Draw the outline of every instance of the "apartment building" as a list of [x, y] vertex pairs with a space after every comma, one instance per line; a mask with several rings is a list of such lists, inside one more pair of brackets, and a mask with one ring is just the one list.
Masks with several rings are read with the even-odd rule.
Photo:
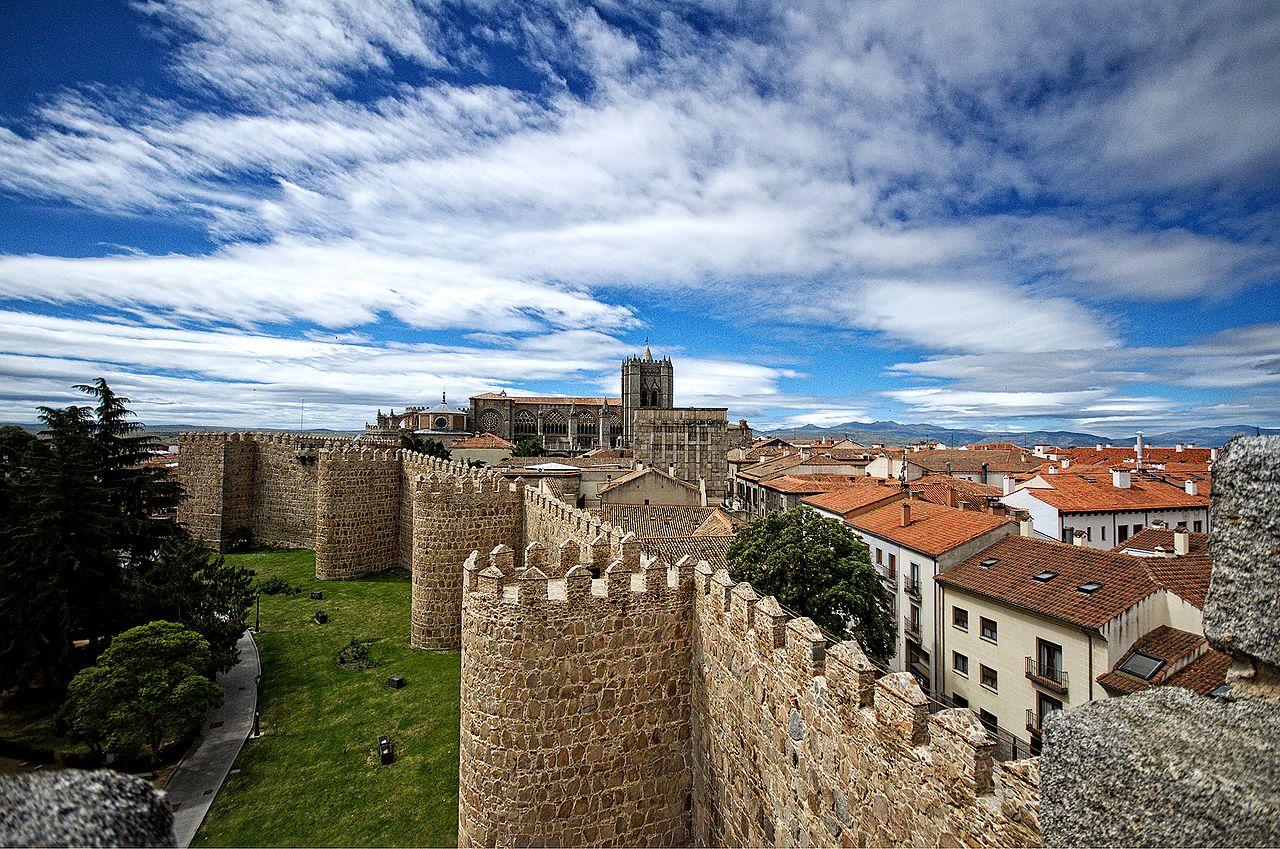
[[[986, 726], [1011, 732], [1031, 751], [1038, 751], [1043, 718], [1047, 713], [1155, 685], [1188, 686], [1203, 693], [1222, 683], [1222, 657], [1209, 649], [1202, 634], [1202, 613], [1209, 572], [1209, 557], [1191, 553], [1193, 543], [1199, 553], [1206, 537], [1182, 531], [1182, 556], [1153, 551], [1150, 556], [1137, 556], [1019, 535], [1001, 539], [936, 577], [941, 623], [937, 651], [943, 669], [940, 690], [946, 701], [974, 710]], [[1149, 537], [1139, 542], [1154, 549], [1161, 544]]]
[[[731, 465], [728, 486], [730, 505], [735, 512], [761, 516], [794, 506], [794, 501], [786, 498], [778, 499], [779, 490], [770, 491], [764, 484], [784, 476], [802, 477], [825, 476], [855, 477], [864, 475], [867, 460], [859, 454], [838, 450], [831, 453], [813, 454], [806, 451], [789, 453], [756, 463], [736, 468]], [[785, 493], [798, 497], [807, 493], [797, 493]]]
[[926, 692], [937, 692], [941, 681], [942, 667], [936, 650], [939, 621], [934, 577], [1000, 538], [1018, 532], [1018, 525], [1003, 516], [955, 508], [909, 498], [845, 519], [846, 523], [856, 531], [868, 545], [872, 562], [882, 579], [893, 588], [895, 616], [899, 629], [892, 666], [894, 671], [911, 671]]
[[868, 477], [854, 478], [847, 484], [816, 494], [806, 495], [800, 499], [800, 504], [810, 508], [827, 517], [846, 522], [855, 517], [906, 498], [907, 492], [898, 481], [885, 481]]
[[1077, 470], [1053, 466], [1012, 488], [1001, 499], [1007, 506], [1030, 513], [1036, 530], [1042, 537], [1072, 543], [1079, 541], [1090, 548], [1109, 550], [1158, 520], [1169, 526], [1184, 524], [1194, 533], [1209, 531], [1210, 516], [1208, 492], [1200, 489], [1198, 480], [1188, 479], [1180, 487], [1153, 473], [1125, 468]]

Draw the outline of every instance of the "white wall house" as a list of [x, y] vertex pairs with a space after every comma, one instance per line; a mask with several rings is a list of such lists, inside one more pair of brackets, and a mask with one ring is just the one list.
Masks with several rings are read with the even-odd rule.
[[936, 649], [938, 622], [935, 577], [1001, 537], [1017, 532], [1017, 525], [1003, 516], [964, 510], [913, 499], [906, 499], [845, 520], [868, 544], [872, 563], [882, 578], [893, 589], [898, 630], [895, 655], [891, 663], [894, 670], [911, 672], [927, 692], [937, 692], [942, 671]]
[[1210, 524], [1209, 498], [1193, 481], [1178, 487], [1149, 475], [1125, 469], [1104, 474], [1063, 472], [1039, 475], [1009, 490], [1001, 499], [1004, 504], [1031, 514], [1037, 533], [1044, 538], [1075, 543], [1077, 532], [1084, 534], [1083, 544], [1096, 549], [1111, 549], [1159, 519], [1171, 527], [1182, 524], [1195, 533], [1208, 532]]

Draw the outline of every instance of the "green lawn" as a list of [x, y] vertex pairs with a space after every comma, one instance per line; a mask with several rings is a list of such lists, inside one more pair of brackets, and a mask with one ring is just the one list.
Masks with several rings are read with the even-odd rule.
[[[195, 840], [198, 846], [450, 846], [456, 845], [459, 705], [459, 654], [413, 650], [409, 646], [410, 581], [404, 576], [385, 576], [350, 582], [324, 582], [314, 579], [314, 554], [301, 551], [275, 551], [227, 556], [230, 560], [256, 570], [259, 579], [280, 576], [304, 590], [295, 596], [262, 596], [259, 644], [263, 670], [262, 738], [247, 742]], [[337, 668], [335, 656], [352, 637], [370, 642], [370, 656], [379, 666], [356, 672]], [[375, 756], [377, 735], [389, 734], [396, 748], [396, 763], [382, 767]], [[407, 681], [405, 688], [393, 691], [384, 682], [394, 673]], [[311, 619], [317, 607], [329, 612], [329, 624], [317, 625]], [[324, 601], [311, 601], [309, 590], [323, 590]]]

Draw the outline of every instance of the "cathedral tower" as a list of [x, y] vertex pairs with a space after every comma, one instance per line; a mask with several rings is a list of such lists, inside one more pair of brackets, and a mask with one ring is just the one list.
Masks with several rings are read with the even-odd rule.
[[623, 447], [632, 447], [635, 430], [635, 413], [637, 409], [660, 408], [672, 408], [674, 404], [672, 363], [667, 356], [658, 361], [654, 359], [647, 341], [642, 357], [630, 357], [624, 360], [621, 367], [621, 397], [623, 409]]

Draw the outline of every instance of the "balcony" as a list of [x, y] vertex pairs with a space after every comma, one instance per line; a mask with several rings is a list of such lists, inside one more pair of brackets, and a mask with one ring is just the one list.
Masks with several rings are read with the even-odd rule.
[[919, 601], [922, 597], [920, 581], [916, 580], [906, 579], [904, 582], [904, 590], [907, 595]]
[[1039, 736], [1042, 732], [1042, 719], [1035, 710], [1028, 709], [1026, 712], [1026, 729], [1033, 734]]
[[1034, 684], [1057, 693], [1064, 695], [1068, 692], [1068, 673], [1057, 666], [1050, 666], [1039, 664], [1033, 657], [1025, 657], [1025, 676]]
[[904, 617], [903, 624], [904, 633], [908, 638], [913, 639], [918, 642], [921, 640], [921, 635], [919, 622], [913, 620], [909, 617]]

